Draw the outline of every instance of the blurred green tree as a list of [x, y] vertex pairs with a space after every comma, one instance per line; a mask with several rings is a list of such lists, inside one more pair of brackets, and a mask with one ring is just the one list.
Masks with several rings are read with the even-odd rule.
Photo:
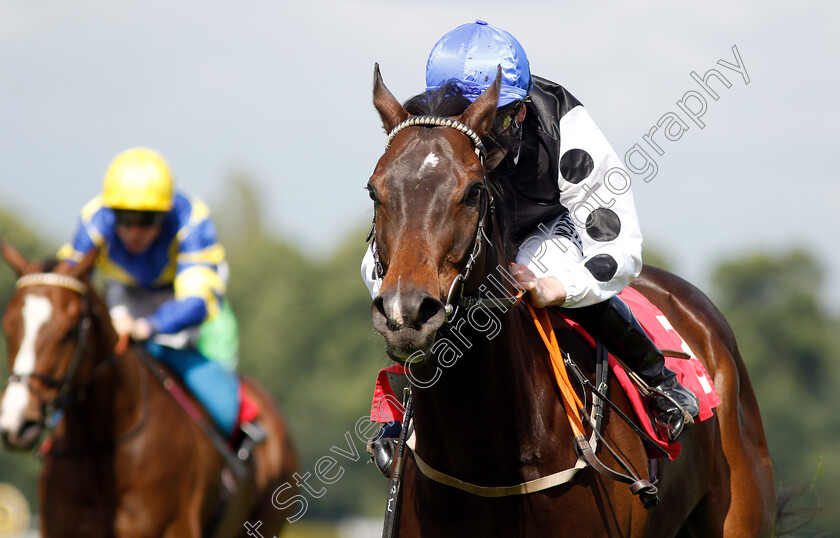
[[[821, 474], [810, 492], [825, 499], [840, 499], [840, 416], [836, 414], [840, 401], [836, 388], [840, 379], [840, 325], [827, 309], [824, 300], [824, 274], [820, 264], [813, 256], [801, 250], [777, 253], [755, 253], [722, 263], [715, 270], [713, 278], [716, 301], [732, 326], [757, 395], [774, 465], [783, 485], [807, 486]], [[840, 528], [840, 512], [824, 510], [815, 521], [816, 526], [835, 529]]]
[[666, 249], [659, 248], [658, 246], [645, 244], [642, 254], [642, 259], [645, 264], [655, 266], [670, 271], [675, 271], [672, 261], [669, 257]]
[[359, 276], [359, 266], [364, 249], [365, 229], [361, 228], [350, 233], [340, 249], [320, 260], [307, 259], [287, 241], [275, 237], [266, 230], [258, 196], [247, 176], [238, 174], [229, 182], [224, 204], [214, 205], [221, 239], [227, 250], [231, 271], [228, 296], [240, 322], [241, 371], [258, 379], [268, 388], [285, 413], [299, 451], [302, 472], [311, 472], [316, 461], [323, 456], [336, 456], [330, 449], [335, 446], [349, 452], [345, 434], [349, 431], [359, 458], [356, 462], [337, 458], [345, 473], [336, 484], [328, 486], [324, 496], [310, 502], [307, 517], [335, 518], [352, 514], [379, 515], [388, 483], [370, 466], [366, 465], [367, 455], [354, 430], [357, 420], [368, 414], [376, 372], [387, 363], [380, 339], [371, 337], [370, 298]]

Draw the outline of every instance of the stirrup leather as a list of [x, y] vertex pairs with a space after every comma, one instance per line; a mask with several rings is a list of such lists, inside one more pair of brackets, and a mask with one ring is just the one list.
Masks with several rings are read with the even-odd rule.
[[267, 439], [267, 435], [264, 429], [255, 421], [242, 423], [239, 428], [243, 434], [242, 440], [237, 449], [237, 457], [244, 462], [249, 459], [255, 447]]

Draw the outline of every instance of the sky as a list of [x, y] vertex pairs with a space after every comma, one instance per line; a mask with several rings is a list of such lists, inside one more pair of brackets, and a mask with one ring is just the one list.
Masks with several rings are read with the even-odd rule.
[[[120, 0], [40, 1], [0, 0], [0, 205], [57, 242], [71, 236], [80, 207], [99, 192], [108, 161], [121, 150], [142, 144], [156, 149], [168, 159], [179, 187], [207, 201], [214, 210], [222, 212], [227, 184], [236, 172], [252, 178], [270, 229], [314, 257], [326, 255], [369, 220], [373, 211], [364, 187], [383, 149], [385, 136], [371, 101], [373, 65], [379, 62], [385, 82], [400, 101], [424, 90], [424, 64], [431, 46], [448, 30], [478, 18], [509, 30], [524, 46], [534, 73], [560, 83], [583, 103], [621, 157], [638, 144], [656, 164], [656, 175], [630, 174], [645, 242], [666, 254], [677, 273], [708, 289], [708, 272], [720, 261], [758, 250], [781, 252], [798, 245], [813, 251], [829, 270], [826, 295], [840, 303], [840, 249], [836, 248], [840, 189], [833, 170], [837, 143], [840, 34], [839, 3], [763, 1], [680, 3], [661, 1], [583, 3], [534, 0], [524, 4], [497, 1], [251, 0], [244, 2], [147, 0], [139, 3]], [[662, 130], [649, 134], [659, 121], [677, 116], [688, 126], [675, 141], [664, 139]], [[727, 79], [728, 88], [718, 79], [709, 80], [716, 101], [691, 77], [692, 71], [702, 78], [713, 67]], [[703, 105], [694, 94], [702, 96], [706, 110], [695, 123], [677, 103], [697, 111]], [[643, 137], [659, 142], [660, 156]], [[743, 75], [719, 62], [742, 66]]]

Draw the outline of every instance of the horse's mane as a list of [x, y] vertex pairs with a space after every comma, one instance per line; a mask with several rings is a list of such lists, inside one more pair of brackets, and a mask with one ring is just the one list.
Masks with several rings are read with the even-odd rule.
[[53, 272], [60, 262], [57, 258], [53, 257], [49, 257], [41, 260], [40, 264], [42, 267], [42, 272], [49, 273]]
[[472, 102], [463, 95], [463, 85], [456, 80], [449, 80], [442, 86], [414, 96], [407, 100], [403, 106], [411, 115], [422, 115], [448, 117], [460, 116]]

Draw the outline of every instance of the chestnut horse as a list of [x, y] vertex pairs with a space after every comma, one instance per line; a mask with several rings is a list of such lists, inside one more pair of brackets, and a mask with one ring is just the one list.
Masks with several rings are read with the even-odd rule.
[[[374, 102], [390, 141], [367, 185], [374, 203], [374, 235], [382, 287], [372, 306], [372, 325], [383, 335], [390, 358], [410, 366], [413, 389], [415, 447], [406, 453], [396, 527], [398, 536], [768, 536], [773, 532], [776, 500], [771, 465], [755, 396], [729, 326], [708, 298], [690, 284], [662, 270], [647, 266], [632, 285], [658, 307], [703, 361], [722, 400], [714, 417], [688, 428], [681, 438], [682, 452], [675, 461], [662, 461], [659, 467], [659, 506], [647, 510], [626, 486], [585, 467], [567, 483], [535, 492], [489, 498], [448, 485], [421, 472], [421, 464], [460, 481], [483, 487], [513, 486], [574, 467], [576, 460], [572, 434], [544, 345], [524, 305], [495, 308], [476, 306], [451, 312], [460, 295], [480, 297], [495, 288], [487, 282], [504, 282], [510, 254], [505, 254], [504, 219], [493, 214], [491, 193], [497, 188], [489, 181], [480, 156], [482, 139], [494, 122], [500, 78], [467, 109], [447, 110], [447, 99], [429, 101], [421, 119], [411, 115], [384, 86], [377, 65], [374, 75]], [[607, 407], [604, 437], [640, 477], [648, 477], [648, 460], [642, 440]], [[567, 326], [556, 322], [557, 340], [578, 364], [592, 372], [595, 352]], [[613, 378], [608, 389], [611, 400], [628, 416], [631, 412], [627, 398]], [[609, 452], [601, 451], [600, 459], [611, 468], [620, 468]]]
[[289, 481], [296, 468], [296, 458], [285, 422], [266, 391], [247, 378], [244, 386], [260, 408], [259, 421], [268, 438], [256, 446], [248, 461], [245, 476], [227, 494], [222, 479], [225, 461], [206, 435], [136, 355], [141, 352], [131, 346], [119, 353], [114, 351], [117, 340], [106, 306], [88, 279], [97, 254], [93, 250], [79, 265], [58, 264], [52, 272], [42, 272], [42, 265], [30, 262], [9, 245], [3, 244], [2, 255], [21, 279], [6, 309], [2, 324], [7, 341], [10, 375], [0, 416], [0, 434], [8, 447], [25, 450], [34, 448], [46, 423], [59, 410], [64, 416], [55, 427], [52, 446], [45, 456], [38, 486], [42, 536], [125, 537], [164, 537], [237, 536], [244, 533], [243, 524], [262, 521], [264, 534], [278, 533], [284, 520], [281, 513], [271, 505], [272, 490]]

